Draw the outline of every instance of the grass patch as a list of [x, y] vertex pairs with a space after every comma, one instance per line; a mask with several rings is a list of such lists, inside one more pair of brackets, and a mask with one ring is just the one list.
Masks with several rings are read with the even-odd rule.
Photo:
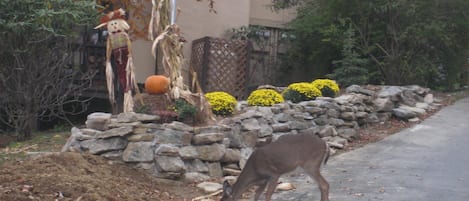
[[27, 156], [27, 152], [55, 152], [60, 151], [62, 147], [70, 136], [70, 132], [68, 131], [54, 132], [56, 131], [50, 131], [46, 132], [40, 132], [34, 133], [32, 139], [25, 141], [20, 142], [12, 141], [5, 147], [0, 149], [0, 166], [6, 162], [12, 162], [24, 160]]

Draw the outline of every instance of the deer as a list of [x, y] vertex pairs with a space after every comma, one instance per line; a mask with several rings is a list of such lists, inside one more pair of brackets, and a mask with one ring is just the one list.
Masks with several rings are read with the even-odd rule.
[[246, 190], [253, 186], [258, 186], [255, 192], [254, 200], [257, 201], [267, 185], [265, 196], [265, 201], [270, 201], [278, 182], [279, 177], [284, 174], [292, 171], [300, 166], [311, 178], [315, 180], [321, 193], [321, 201], [329, 201], [329, 184], [320, 172], [321, 166], [326, 164], [329, 157], [329, 147], [326, 142], [311, 132], [304, 132], [299, 134], [285, 135], [281, 136], [275, 141], [269, 144], [256, 149], [250, 156], [235, 183], [232, 186], [226, 179], [223, 184], [223, 194], [220, 201], [237, 201]]

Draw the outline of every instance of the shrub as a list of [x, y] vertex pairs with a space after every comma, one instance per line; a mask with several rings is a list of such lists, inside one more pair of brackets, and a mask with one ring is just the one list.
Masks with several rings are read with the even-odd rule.
[[322, 96], [322, 94], [320, 90], [310, 83], [303, 82], [301, 83], [294, 83], [289, 85], [286, 90], [282, 93], [283, 97], [287, 100], [289, 100], [295, 103], [302, 101], [314, 100], [317, 97]]
[[312, 84], [313, 85], [321, 91], [323, 96], [328, 97], [334, 97], [338, 94], [339, 90], [340, 90], [338, 85], [334, 80], [326, 79], [317, 79], [313, 81]]
[[252, 106], [271, 106], [278, 103], [284, 102], [282, 95], [276, 91], [271, 89], [260, 89], [253, 91], [249, 96], [247, 100], [248, 104]]
[[235, 107], [237, 103], [237, 100], [231, 95], [225, 92], [212, 92], [205, 94], [206, 99], [207, 98], [212, 110], [214, 114], [219, 115], [228, 115], [232, 114], [235, 110]]
[[180, 120], [184, 120], [188, 118], [194, 117], [197, 111], [197, 108], [189, 103], [182, 99], [176, 99], [175, 104], [175, 112], [176, 112], [178, 116], [177, 118]]

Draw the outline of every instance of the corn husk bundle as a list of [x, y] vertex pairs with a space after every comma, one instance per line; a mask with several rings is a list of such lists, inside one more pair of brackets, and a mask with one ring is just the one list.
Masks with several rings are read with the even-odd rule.
[[152, 0], [153, 9], [149, 27], [149, 38], [153, 40], [152, 51], [153, 56], [156, 58], [156, 50], [158, 46], [162, 54], [162, 62], [164, 73], [167, 74], [170, 79], [169, 93], [171, 98], [175, 100], [181, 98], [185, 100], [189, 103], [197, 107], [199, 111], [196, 117], [197, 120], [203, 122], [208, 122], [214, 120], [214, 116], [204, 95], [201, 91], [194, 93], [188, 90], [188, 87], [184, 85], [184, 80], [182, 74], [182, 67], [184, 63], [183, 50], [183, 46], [185, 39], [181, 36], [179, 27], [175, 23], [171, 25], [170, 12], [170, 0]]

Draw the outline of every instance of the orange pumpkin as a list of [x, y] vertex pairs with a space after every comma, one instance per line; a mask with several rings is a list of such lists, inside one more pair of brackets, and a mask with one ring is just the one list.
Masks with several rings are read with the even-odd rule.
[[169, 83], [169, 78], [166, 77], [162, 75], [150, 75], [145, 81], [145, 89], [147, 93], [154, 94], [162, 94], [167, 92], [168, 91]]

